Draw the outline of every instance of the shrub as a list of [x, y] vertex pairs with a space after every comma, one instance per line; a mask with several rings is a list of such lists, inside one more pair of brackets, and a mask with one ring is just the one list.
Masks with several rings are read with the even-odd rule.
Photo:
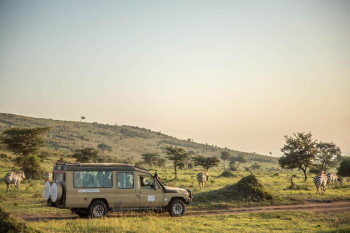
[[38, 156], [34, 155], [29, 155], [26, 159], [26, 161], [23, 168], [24, 172], [25, 172], [26, 178], [38, 179], [42, 179], [44, 172], [43, 168], [41, 166], [41, 160]]
[[346, 158], [344, 158], [340, 164], [340, 166], [339, 166], [337, 174], [343, 176], [350, 176], [350, 158], [348, 157]]

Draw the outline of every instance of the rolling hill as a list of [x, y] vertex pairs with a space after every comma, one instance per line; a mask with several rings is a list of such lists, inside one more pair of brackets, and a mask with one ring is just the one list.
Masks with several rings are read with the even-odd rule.
[[206, 156], [218, 156], [223, 151], [227, 151], [232, 155], [241, 155], [250, 161], [255, 161], [276, 163], [278, 158], [257, 154], [238, 151], [227, 148], [222, 148], [212, 145], [196, 143], [191, 140], [183, 140], [147, 129], [136, 126], [116, 125], [70, 121], [55, 120], [51, 119], [36, 118], [4, 113], [0, 113], [0, 132], [11, 127], [52, 127], [49, 133], [46, 137], [46, 144], [50, 153], [66, 157], [71, 154], [74, 150], [86, 147], [90, 147], [97, 148], [97, 145], [103, 143], [111, 147], [111, 151], [100, 151], [100, 153], [114, 157], [123, 160], [139, 161], [143, 153], [157, 153], [164, 155], [163, 148], [170, 145], [175, 146], [182, 147], [191, 154], [200, 154]]

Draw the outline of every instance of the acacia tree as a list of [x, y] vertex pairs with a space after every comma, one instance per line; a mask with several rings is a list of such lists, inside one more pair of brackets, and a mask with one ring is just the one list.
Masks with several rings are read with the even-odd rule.
[[229, 152], [225, 151], [222, 151], [220, 155], [220, 157], [224, 162], [224, 170], [226, 170], [225, 165], [226, 165], [226, 161], [230, 159], [231, 156]]
[[246, 163], [248, 161], [242, 156], [238, 156], [236, 157], [231, 157], [230, 160], [230, 169], [236, 171], [237, 171], [239, 167], [242, 163]]
[[144, 163], [145, 163], [151, 167], [153, 165], [157, 165], [158, 160], [160, 159], [160, 155], [156, 153], [144, 153], [146, 154], [142, 154], [142, 159], [143, 157]]
[[341, 153], [341, 149], [338, 147], [333, 143], [325, 143], [321, 142], [316, 145], [317, 152], [315, 160], [316, 161], [320, 164], [321, 171], [322, 170], [326, 172], [329, 168], [335, 167], [338, 165], [342, 158]]
[[49, 127], [39, 127], [35, 128], [12, 128], [5, 130], [2, 134], [0, 139], [2, 143], [4, 143], [9, 151], [13, 152], [17, 156], [15, 160], [22, 168], [26, 173], [28, 178], [40, 178], [40, 173], [42, 170], [40, 160], [36, 154], [38, 154], [45, 143], [44, 136], [50, 129]]
[[166, 158], [172, 161], [174, 165], [175, 173], [175, 179], [177, 179], [177, 167], [187, 159], [188, 155], [188, 154], [183, 148], [168, 146], [165, 148], [166, 156], [167, 154]]
[[5, 130], [2, 134], [1, 141], [6, 145], [8, 150], [21, 157], [25, 159], [25, 158], [31, 154], [37, 154], [44, 145], [45, 141], [43, 135], [47, 133], [51, 129], [48, 127], [39, 127], [35, 128], [12, 128]]
[[[201, 155], [198, 155], [193, 158], [193, 163], [194, 161], [195, 166], [201, 166], [209, 172], [209, 170], [210, 168], [218, 165], [220, 161], [217, 157], [205, 157]], [[208, 181], [208, 177], [207, 175], [207, 179]]]
[[96, 149], [92, 148], [85, 148], [81, 149], [75, 150], [74, 154], [71, 156], [74, 158], [79, 162], [84, 163], [96, 161], [98, 158], [98, 154]]
[[309, 133], [298, 132], [297, 134], [294, 134], [294, 137], [285, 136], [286, 143], [281, 150], [284, 154], [279, 160], [279, 163], [282, 168], [291, 169], [298, 168], [303, 171], [305, 180], [307, 180], [307, 170], [312, 164], [312, 160], [315, 159], [317, 151], [316, 146], [316, 141], [312, 139], [312, 135], [309, 131]]

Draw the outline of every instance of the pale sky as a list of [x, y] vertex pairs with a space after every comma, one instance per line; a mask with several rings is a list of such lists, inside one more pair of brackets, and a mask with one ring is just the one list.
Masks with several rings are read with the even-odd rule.
[[191, 138], [198, 142], [249, 152], [267, 154], [271, 151], [275, 157], [281, 155], [280, 149], [284, 143], [284, 135], [311, 131], [316, 139], [337, 144], [346, 155], [350, 155], [350, 1], [325, 0], [261, 1], [89, 1], [0, 1], [0, 112], [36, 117], [79, 121], [82, 115], [89, 122], [139, 126], [184, 139]]

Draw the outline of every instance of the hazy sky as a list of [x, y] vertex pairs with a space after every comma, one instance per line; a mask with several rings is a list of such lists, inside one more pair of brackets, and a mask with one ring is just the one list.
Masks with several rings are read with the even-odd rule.
[[85, 116], [87, 121], [114, 124], [137, 125], [184, 139], [191, 138], [195, 141], [250, 152], [266, 154], [271, 151], [276, 156], [281, 154], [280, 149], [284, 143], [284, 136], [300, 131], [311, 131], [315, 139], [338, 144], [344, 153], [350, 156], [350, 1], [323, 0], [260, 1], [82, 1], [0, 1], [0, 112], [37, 117], [79, 121], [81, 116]]

